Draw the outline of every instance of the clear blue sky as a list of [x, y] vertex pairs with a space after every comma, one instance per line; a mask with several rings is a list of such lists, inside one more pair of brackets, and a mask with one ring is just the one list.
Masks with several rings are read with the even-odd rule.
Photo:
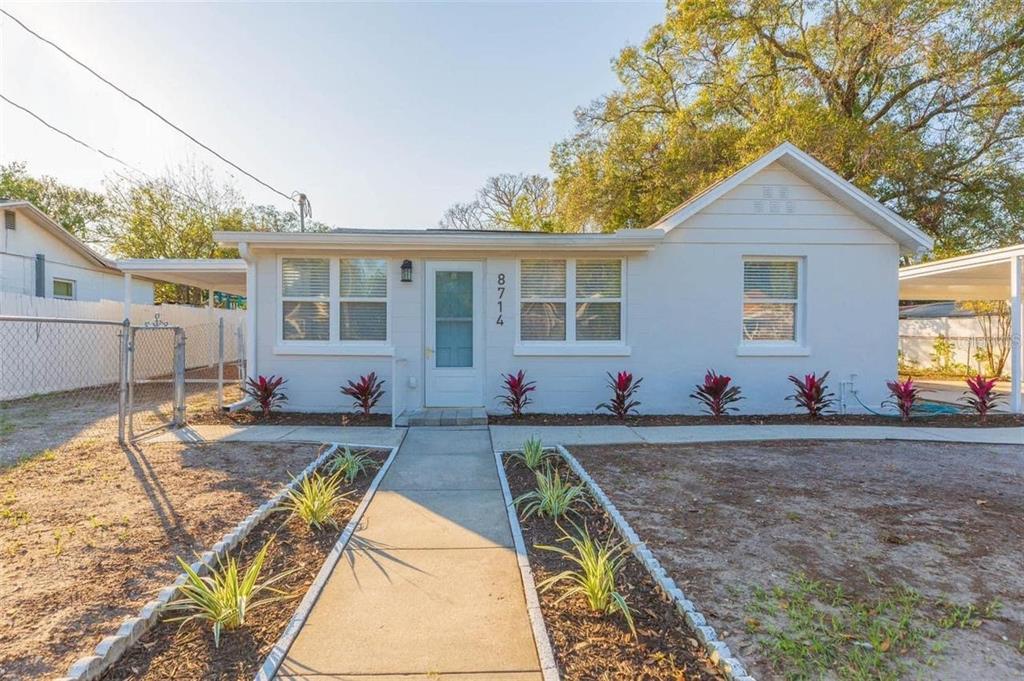
[[[448, 204], [469, 198], [487, 176], [501, 172], [547, 172], [550, 147], [574, 130], [573, 109], [616, 87], [609, 62], [624, 45], [639, 43], [664, 14], [663, 3], [599, 4], [480, 4], [271, 5], [109, 4], [66, 5], [4, 2], [3, 7], [239, 164], [287, 192], [300, 188], [310, 196], [316, 218], [343, 227], [433, 227]], [[224, 179], [231, 177], [226, 167], [5, 18], [0, 18], [0, 91], [64, 129], [150, 173], [158, 174], [191, 158], [210, 165]], [[118, 166], [57, 136], [0, 101], [0, 161], [27, 160], [30, 171], [96, 189]], [[236, 186], [251, 200], [286, 208], [288, 203], [239, 175]]]

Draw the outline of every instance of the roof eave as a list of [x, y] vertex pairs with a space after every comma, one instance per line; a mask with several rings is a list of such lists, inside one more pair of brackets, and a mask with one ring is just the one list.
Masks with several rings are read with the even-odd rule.
[[390, 233], [386, 230], [368, 230], [364, 233], [300, 233], [219, 231], [214, 233], [214, 240], [225, 246], [236, 246], [245, 242], [251, 248], [366, 248], [376, 250], [446, 250], [451, 251], [510, 250], [541, 250], [555, 248], [566, 250], [647, 251], [653, 249], [665, 237], [662, 230], [624, 230], [609, 234], [559, 234], [539, 233], [535, 235], [468, 232], [453, 232], [447, 235], [434, 232], [410, 233]]

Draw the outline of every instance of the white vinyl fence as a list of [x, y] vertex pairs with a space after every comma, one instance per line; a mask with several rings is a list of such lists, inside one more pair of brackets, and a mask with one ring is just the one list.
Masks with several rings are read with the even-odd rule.
[[[924, 319], [899, 319], [899, 349], [901, 361], [905, 367], [916, 367], [920, 369], [941, 371], [955, 369], [960, 372], [988, 373], [987, 363], [978, 356], [986, 347], [986, 341], [981, 323], [975, 317], [940, 317]], [[1009, 340], [1004, 338], [993, 339], [996, 347], [1009, 347]], [[1003, 373], [1010, 371], [1008, 361]]]

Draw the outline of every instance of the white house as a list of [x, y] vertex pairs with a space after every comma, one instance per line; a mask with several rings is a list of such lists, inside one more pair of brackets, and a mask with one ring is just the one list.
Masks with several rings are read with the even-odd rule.
[[374, 370], [388, 382], [381, 411], [470, 405], [496, 411], [502, 373], [524, 370], [538, 384], [530, 410], [546, 412], [589, 412], [608, 397], [606, 373], [627, 370], [644, 379], [639, 395], [641, 413], [684, 413], [698, 411], [689, 394], [708, 368], [733, 376], [747, 398], [739, 406], [747, 413], [791, 412], [787, 375], [831, 371], [830, 385], [851, 412], [862, 410], [854, 397], [877, 407], [896, 371], [899, 254], [923, 252], [932, 246], [931, 238], [789, 143], [783, 145], [682, 205], [648, 228], [604, 234], [566, 234], [423, 230], [339, 230], [325, 234], [220, 232], [214, 237], [224, 245], [237, 246], [247, 265], [249, 375], [274, 374], [288, 378], [289, 410], [350, 410], [351, 402], [338, 391], [343, 382]]
[[[124, 293], [123, 276], [114, 263], [98, 254], [29, 202], [0, 200], [4, 223], [0, 233], [0, 291], [37, 297], [87, 301], [110, 300], [122, 300]], [[139, 279], [132, 284], [132, 299], [137, 303], [153, 304], [153, 282]]]

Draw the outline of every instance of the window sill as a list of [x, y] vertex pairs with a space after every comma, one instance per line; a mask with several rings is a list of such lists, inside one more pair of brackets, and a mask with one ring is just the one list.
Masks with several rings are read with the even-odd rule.
[[274, 346], [273, 351], [274, 355], [301, 355], [332, 356], [380, 356], [389, 357], [394, 355], [394, 347], [390, 345], [366, 345], [320, 344], [316, 345], [310, 344], [295, 344], [279, 343]]
[[557, 344], [517, 344], [512, 352], [516, 356], [631, 356], [631, 348], [626, 345], [617, 344], [605, 345]]
[[759, 344], [741, 343], [737, 348], [736, 352], [737, 356], [777, 356], [781, 357], [800, 356], [809, 356], [811, 352], [810, 348], [804, 345], [790, 344], [770, 344], [772, 343]]

